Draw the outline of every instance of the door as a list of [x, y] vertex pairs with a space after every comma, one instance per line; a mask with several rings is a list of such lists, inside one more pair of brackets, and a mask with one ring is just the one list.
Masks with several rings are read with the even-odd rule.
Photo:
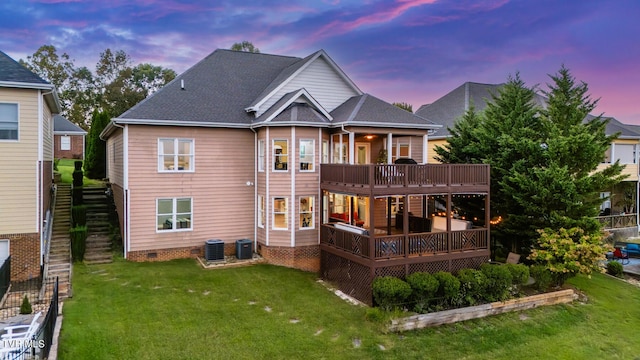
[[9, 240], [0, 240], [0, 267], [9, 256]]
[[355, 163], [361, 165], [370, 163], [370, 143], [356, 143], [356, 156]]

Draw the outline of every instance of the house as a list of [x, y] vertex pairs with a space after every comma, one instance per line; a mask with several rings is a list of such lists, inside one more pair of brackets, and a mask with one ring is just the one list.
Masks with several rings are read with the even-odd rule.
[[54, 115], [54, 158], [59, 159], [77, 159], [84, 160], [85, 152], [85, 138], [87, 132], [61, 115]]
[[[223, 50], [216, 50], [151, 96], [110, 122], [100, 136], [107, 141], [107, 166], [122, 230], [125, 258], [134, 261], [150, 261], [203, 255], [206, 240], [223, 240], [226, 254], [233, 254], [237, 240], [251, 239], [254, 250], [271, 263], [316, 272], [365, 302], [371, 302], [371, 282], [375, 276], [390, 274], [403, 277], [407, 272], [427, 270], [453, 270], [486, 262], [489, 258], [488, 215], [488, 165], [426, 165], [429, 134], [439, 126], [361, 91], [323, 49], [304, 58]], [[460, 205], [471, 203], [484, 212], [462, 219]], [[392, 164], [397, 157], [412, 157], [419, 165]]]
[[[606, 154], [598, 171], [618, 160], [625, 166], [623, 173], [629, 176], [613, 189], [600, 193], [603, 200], [600, 213], [605, 216], [600, 218], [606, 229], [621, 228], [628, 228], [634, 230], [627, 235], [638, 236], [638, 182], [639, 178], [638, 155], [638, 147], [640, 140], [640, 127], [632, 125], [624, 124], [613, 118], [602, 118], [609, 121], [605, 130], [607, 135], [619, 134], [618, 138], [614, 140]], [[478, 112], [485, 109], [493, 94], [498, 95], [498, 91], [503, 84], [486, 84], [470, 82], [466, 82], [430, 104], [422, 105], [415, 114], [442, 125], [429, 139], [429, 163], [437, 163], [434, 146], [443, 146], [450, 135], [448, 128], [453, 128], [455, 123], [472, 105]], [[547, 98], [537, 93], [534, 98], [535, 104], [546, 108]], [[587, 119], [593, 119], [590, 114]]]
[[12, 280], [16, 281], [39, 277], [46, 236], [46, 222], [51, 223], [50, 208], [53, 168], [53, 116], [60, 112], [60, 106], [53, 86], [0, 51], [0, 225], [0, 257], [5, 258], [10, 254]]

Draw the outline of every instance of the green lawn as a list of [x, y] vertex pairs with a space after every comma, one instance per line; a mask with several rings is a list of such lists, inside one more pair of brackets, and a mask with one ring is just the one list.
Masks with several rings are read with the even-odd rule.
[[[62, 183], [67, 183], [71, 184], [73, 181], [74, 162], [78, 160], [70, 159], [60, 159], [57, 167], [59, 172], [61, 173], [61, 179]], [[96, 185], [102, 183], [99, 180], [89, 179], [85, 176], [83, 179], [83, 185]]]
[[59, 352], [59, 359], [596, 359], [633, 359], [640, 354], [638, 331], [640, 315], [640, 289], [603, 275], [573, 278], [570, 283], [587, 294], [589, 302], [541, 308], [401, 334], [387, 333], [383, 324], [366, 320], [367, 309], [351, 305], [340, 299], [318, 282], [316, 275], [282, 267], [259, 265], [241, 268], [208, 270], [201, 269], [192, 259], [155, 263], [134, 263], [118, 260], [113, 264], [88, 266], [80, 264], [74, 266], [74, 297], [65, 301]]

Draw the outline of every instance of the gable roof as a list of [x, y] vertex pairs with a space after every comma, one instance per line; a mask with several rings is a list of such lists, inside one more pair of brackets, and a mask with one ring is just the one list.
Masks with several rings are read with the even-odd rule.
[[262, 92], [247, 108], [248, 111], [256, 111], [260, 105], [276, 94], [278, 90], [285, 86], [289, 82], [298, 74], [308, 67], [312, 62], [321, 57], [326, 60], [330, 67], [358, 94], [362, 94], [362, 92], [325, 52], [324, 50], [320, 50], [302, 59], [282, 70], [282, 71]]
[[57, 94], [54, 90], [54, 86], [10, 57], [4, 52], [0, 51], [0, 87], [33, 89], [42, 90], [51, 90], [47, 93], [43, 94], [46, 102], [54, 114], [60, 112], [60, 106]]
[[[618, 139], [640, 139], [640, 126], [627, 124], [622, 123], [616, 119], [611, 117], [604, 117], [601, 119], [610, 121], [606, 124], [605, 132], [608, 136], [617, 133], [619, 133]], [[592, 115], [591, 118], [595, 118]]]
[[[296, 91], [288, 93], [280, 99], [265, 112], [256, 119], [256, 123], [265, 123], [269, 122], [281, 114], [281, 112], [295, 103], [305, 103], [313, 107], [315, 112], [320, 114], [323, 118], [322, 123], [328, 122], [333, 119], [330, 114], [303, 88]], [[301, 121], [308, 122], [309, 120], [316, 119], [315, 115], [310, 119], [299, 118]]]
[[61, 115], [54, 115], [54, 134], [82, 135], [86, 135], [87, 132]]
[[[248, 128], [271, 126], [300, 125], [330, 127], [343, 125], [348, 116], [339, 121], [303, 87], [283, 95], [282, 90], [287, 83], [317, 59], [322, 58], [337, 75], [339, 79], [357, 94], [363, 94], [322, 49], [304, 58], [224, 50], [219, 49], [210, 54], [157, 92], [114, 119], [103, 132], [102, 136], [108, 136], [115, 124], [139, 124], [185, 126]], [[371, 126], [430, 128], [439, 127], [421, 118], [369, 95], [359, 95], [334, 109], [338, 114], [355, 111], [349, 122]], [[256, 118], [251, 108], [263, 104], [270, 99], [271, 107]], [[349, 107], [357, 105], [359, 100], [363, 101], [356, 109]], [[277, 93], [280, 98], [276, 100], [272, 97]]]
[[5, 83], [17, 83], [38, 85], [40, 86], [45, 85], [41, 88], [51, 88], [51, 84], [23, 66], [0, 50], [0, 82]]
[[378, 127], [394, 127], [424, 129], [435, 129], [441, 127], [424, 118], [393, 105], [386, 102], [369, 94], [362, 94], [364, 95], [354, 96], [332, 111], [333, 121], [334, 125], [358, 125]]
[[299, 58], [256, 53], [252, 53], [218, 49], [176, 78], [157, 92], [119, 116], [116, 121], [126, 123], [134, 123], [202, 126], [247, 127], [254, 118], [244, 110], [272, 81], [283, 69], [296, 62]]
[[[487, 102], [491, 100], [491, 94], [498, 95], [500, 88], [505, 84], [484, 84], [480, 83], [466, 82], [437, 100], [430, 104], [421, 106], [415, 113], [444, 126], [434, 134], [434, 138], [443, 138], [451, 135], [448, 129], [453, 127], [457, 120], [461, 118], [472, 104], [478, 112], [483, 111], [487, 106]], [[628, 128], [622, 129], [620, 125], [626, 126], [617, 121], [607, 124], [606, 133], [611, 134], [621, 131], [621, 136], [626, 135], [632, 136], [633, 130]], [[547, 99], [545, 96], [536, 93], [534, 97], [535, 104], [546, 109]]]

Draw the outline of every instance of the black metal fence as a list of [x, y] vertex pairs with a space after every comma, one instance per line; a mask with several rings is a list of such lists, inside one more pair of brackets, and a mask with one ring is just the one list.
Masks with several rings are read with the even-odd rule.
[[53, 342], [54, 333], [58, 316], [58, 277], [54, 282], [45, 284], [43, 286], [51, 287], [51, 291], [45, 291], [51, 294], [46, 314], [43, 321], [39, 325], [37, 330], [30, 339], [6, 340], [1, 341], [0, 352], [0, 360], [35, 359], [48, 359]]

